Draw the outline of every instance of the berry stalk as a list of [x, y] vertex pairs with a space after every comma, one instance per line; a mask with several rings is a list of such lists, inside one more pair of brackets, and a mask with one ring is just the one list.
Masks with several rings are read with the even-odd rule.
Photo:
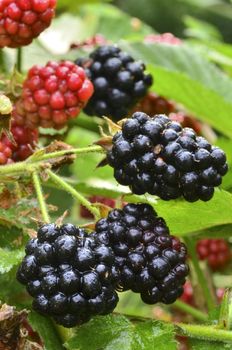
[[17, 58], [16, 65], [18, 72], [20, 72], [21, 74], [22, 70], [22, 47], [19, 47], [17, 50]]
[[206, 322], [208, 319], [207, 315], [193, 307], [184, 302], [180, 300], [178, 300], [172, 305], [176, 308], [177, 308], [182, 311], [193, 316], [196, 319], [203, 322]]
[[100, 213], [98, 209], [93, 205], [83, 196], [78, 192], [71, 186], [67, 183], [60, 177], [50, 170], [47, 170], [47, 172], [53, 182], [56, 183], [59, 187], [63, 188], [66, 192], [70, 193], [73, 197], [74, 198], [90, 211], [96, 219], [99, 219], [100, 217]]
[[37, 172], [34, 171], [32, 174], [32, 177], [34, 186], [37, 196], [38, 201], [41, 211], [42, 216], [45, 224], [50, 222], [50, 220], [46, 204], [43, 193], [39, 176], [38, 176]]
[[215, 307], [214, 301], [210, 291], [206, 284], [206, 279], [204, 275], [200, 266], [198, 258], [196, 252], [195, 242], [188, 238], [185, 238], [185, 242], [187, 246], [190, 257], [191, 255], [191, 260], [197, 276], [199, 284], [200, 284], [205, 300], [206, 304], [208, 308], [208, 311], [213, 311]]
[[52, 159], [54, 159], [67, 155], [77, 154], [98, 153], [104, 153], [104, 151], [101, 146], [90, 146], [90, 147], [71, 149], [59, 151], [54, 152], [40, 155], [37, 155], [35, 158], [34, 155], [26, 160], [27, 161], [19, 162], [7, 165], [4, 165], [0, 167], [0, 176], [13, 175], [18, 175], [23, 173], [27, 173], [33, 171], [41, 169], [39, 168], [44, 168], [45, 164], [44, 161]]
[[231, 343], [232, 341], [232, 332], [230, 331], [222, 330], [212, 326], [196, 325], [180, 323], [175, 324], [177, 328], [176, 330], [178, 334], [186, 336], [193, 338], [202, 339], [211, 341], [215, 341], [227, 343]]

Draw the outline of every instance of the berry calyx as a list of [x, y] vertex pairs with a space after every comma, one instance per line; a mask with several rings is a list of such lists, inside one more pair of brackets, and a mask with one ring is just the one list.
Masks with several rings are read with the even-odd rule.
[[[93, 203], [100, 203], [105, 205], [106, 206], [113, 208], [115, 208], [116, 202], [114, 199], [106, 198], [102, 196], [91, 196], [89, 199], [90, 202]], [[89, 219], [93, 218], [93, 215], [82, 205], [81, 204], [80, 211], [80, 215], [82, 218]]]

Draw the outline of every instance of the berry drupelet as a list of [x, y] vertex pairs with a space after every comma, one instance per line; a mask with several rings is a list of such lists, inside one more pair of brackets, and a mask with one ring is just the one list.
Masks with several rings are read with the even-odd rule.
[[168, 200], [175, 199], [182, 196], [188, 201], [193, 202], [199, 200], [207, 201], [211, 199], [214, 193], [214, 187], [220, 185], [222, 181], [222, 176], [226, 174], [228, 168], [225, 154], [220, 148], [212, 146], [202, 137], [197, 136], [193, 129], [187, 128], [182, 128], [180, 124], [172, 121], [166, 115], [158, 115], [152, 118], [141, 112], [135, 112], [132, 117], [123, 123], [121, 131], [117, 132], [113, 137], [111, 150], [107, 152], [107, 157], [109, 165], [114, 168], [114, 177], [121, 185], [130, 186], [133, 193], [140, 195], [146, 193], [159, 196], [162, 200]]
[[40, 33], [44, 31], [50, 24], [55, 13], [56, 0], [0, 0], [0, 48], [7, 47], [16, 48], [30, 44], [34, 38], [38, 37]]
[[214, 270], [219, 270], [224, 268], [231, 260], [231, 256], [230, 247], [228, 243], [223, 239], [202, 239], [197, 242], [197, 251], [198, 255], [201, 260], [206, 260], [213, 271]]
[[88, 76], [93, 83], [94, 87], [94, 93], [84, 110], [88, 115], [109, 116], [114, 120], [118, 120], [126, 116], [128, 112], [137, 102], [141, 98], [146, 95], [148, 89], [152, 84], [152, 75], [144, 73], [145, 69], [145, 65], [141, 61], [136, 61], [128, 54], [115, 46], [109, 46], [105, 45], [98, 48], [90, 54], [90, 58], [77, 60], [76, 63], [84, 67]]
[[140, 293], [142, 300], [146, 303], [151, 304], [162, 302], [166, 304], [172, 303], [183, 293], [183, 285], [188, 272], [188, 267], [186, 263], [186, 248], [179, 240], [169, 234], [169, 230], [164, 220], [158, 216], [152, 207], [147, 204], [127, 204], [122, 210], [116, 209], [112, 210], [107, 217], [100, 220], [96, 223], [96, 239], [102, 244], [109, 246], [113, 249], [115, 256], [115, 265], [119, 272], [120, 279], [117, 287], [119, 291], [131, 290], [136, 293]]
[[118, 301], [118, 297], [114, 289], [117, 278], [117, 272], [114, 266], [114, 255], [112, 249], [102, 244], [97, 244], [95, 240], [83, 230], [78, 228], [71, 224], [65, 224], [59, 228], [54, 224], [44, 224], [38, 231], [37, 238], [29, 240], [25, 250], [26, 254], [18, 270], [17, 275], [18, 281], [25, 285], [29, 294], [34, 298], [33, 303], [33, 308], [40, 313], [46, 315], [53, 317], [56, 322], [66, 327], [72, 327], [87, 322], [93, 315], [101, 315], [110, 313], [115, 307]]
[[82, 68], [69, 61], [63, 61], [59, 62], [49, 62], [44, 66], [34, 66], [29, 70], [27, 78], [24, 82], [21, 98], [16, 104], [17, 118], [16, 122], [20, 125], [24, 125], [32, 129], [39, 127], [61, 129], [66, 125], [68, 120], [77, 116], [90, 98], [93, 92], [93, 86]]
[[160, 96], [153, 92], [148, 92], [146, 96], [138, 102], [138, 103], [133, 110], [133, 112], [135, 112], [140, 111], [152, 116], [158, 114], [164, 114], [168, 115], [173, 112], [174, 112], [176, 108], [175, 104], [171, 101], [162, 96]]

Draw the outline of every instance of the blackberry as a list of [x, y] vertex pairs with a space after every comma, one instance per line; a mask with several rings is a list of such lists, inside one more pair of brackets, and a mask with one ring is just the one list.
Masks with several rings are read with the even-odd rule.
[[162, 302], [166, 304], [172, 303], [183, 293], [183, 285], [188, 272], [188, 267], [186, 263], [186, 248], [178, 239], [170, 235], [169, 230], [165, 222], [162, 218], [158, 217], [152, 206], [145, 204], [127, 204], [122, 210], [116, 209], [112, 210], [107, 217], [100, 220], [96, 223], [96, 231], [95, 236], [99, 243], [104, 244], [108, 244], [113, 250], [115, 254], [115, 266], [119, 271], [119, 281], [116, 288], [120, 291], [130, 290], [141, 294], [141, 298], [146, 303], [151, 304]]
[[202, 239], [197, 242], [197, 247], [196, 247], [198, 255], [201, 260], [206, 260], [213, 271], [214, 270], [218, 270], [222, 269], [230, 262], [231, 258], [230, 246], [229, 245], [227, 241], [223, 239]]
[[84, 110], [90, 116], [94, 115], [101, 116], [106, 115], [111, 117], [115, 120], [118, 120], [126, 116], [130, 108], [131, 108], [136, 104], [139, 99], [146, 95], [148, 89], [152, 84], [152, 75], [144, 73], [145, 69], [145, 65], [139, 61], [135, 61], [131, 56], [124, 52], [119, 48], [115, 46], [104, 45], [98, 48], [91, 53], [89, 58], [79, 59], [75, 62], [80, 66], [84, 67], [89, 78], [92, 82], [94, 86], [94, 94], [88, 102]]
[[215, 187], [221, 185], [222, 177], [228, 170], [225, 153], [217, 147], [212, 146], [202, 137], [197, 136], [193, 129], [187, 128], [182, 128], [180, 124], [172, 121], [166, 115], [157, 115], [151, 118], [147, 114], [140, 112], [136, 112], [132, 116], [123, 123], [121, 131], [117, 132], [112, 139], [112, 148], [107, 152], [107, 157], [109, 165], [114, 168], [114, 177], [122, 185], [129, 186], [133, 193], [140, 195], [146, 193], [159, 196], [163, 200], [175, 199], [182, 196], [188, 201], [193, 202], [198, 200], [207, 201], [213, 197]]
[[33, 303], [33, 308], [40, 313], [46, 315], [53, 317], [56, 322], [66, 327], [72, 327], [86, 322], [93, 316], [107, 314], [113, 311], [118, 301], [118, 297], [114, 287], [118, 278], [118, 274], [115, 268], [114, 263], [115, 258], [112, 249], [101, 243], [96, 242], [93, 235], [89, 235], [83, 230], [78, 228], [71, 224], [66, 224], [58, 228], [55, 224], [46, 224], [39, 228], [37, 239], [31, 239], [26, 246], [25, 250], [26, 254], [17, 272], [17, 278], [19, 282], [25, 285], [29, 294], [34, 298]]

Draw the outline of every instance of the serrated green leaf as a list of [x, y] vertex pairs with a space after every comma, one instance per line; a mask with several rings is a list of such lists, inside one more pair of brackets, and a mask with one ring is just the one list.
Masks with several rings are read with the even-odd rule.
[[148, 321], [140, 323], [135, 326], [135, 332], [133, 344], [131, 349], [144, 350], [157, 350], [155, 349], [164, 350], [177, 350], [177, 343], [174, 337], [174, 329], [172, 325], [163, 323], [156, 321]]
[[194, 350], [231, 350], [231, 344], [227, 344], [219, 342], [212, 342], [201, 340], [195, 340], [191, 339], [190, 341], [191, 345], [191, 349]]
[[168, 345], [168, 350], [176, 350], [177, 346], [174, 337], [174, 330], [173, 326], [156, 321], [148, 321], [135, 324], [131, 323], [127, 318], [121, 315], [116, 315], [112, 314], [104, 317], [97, 317], [93, 319], [88, 323], [76, 329], [74, 336], [64, 345], [70, 350], [118, 350], [157, 350], [155, 349], [166, 350]]
[[24, 255], [25, 254], [23, 249], [16, 249], [12, 250], [4, 249], [0, 248], [0, 274], [3, 274], [8, 272], [16, 265], [20, 262]]
[[62, 342], [57, 331], [56, 330], [53, 322], [48, 317], [44, 317], [33, 311], [29, 314], [29, 321], [33, 329], [38, 332], [38, 333], [43, 341], [45, 348], [45, 350], [65, 350], [65, 349], [62, 344]]
[[[77, 328], [75, 334], [65, 345], [68, 349], [73, 350], [96, 350], [100, 349], [109, 350], [132, 349], [127, 345], [132, 343], [133, 326], [126, 317], [119, 315], [109, 315], [104, 317], [96, 317], [89, 322]], [[111, 347], [112, 342], [114, 344], [114, 348]], [[125, 343], [122, 343], [124, 339]], [[91, 333], [91, 337], [89, 336]]]

